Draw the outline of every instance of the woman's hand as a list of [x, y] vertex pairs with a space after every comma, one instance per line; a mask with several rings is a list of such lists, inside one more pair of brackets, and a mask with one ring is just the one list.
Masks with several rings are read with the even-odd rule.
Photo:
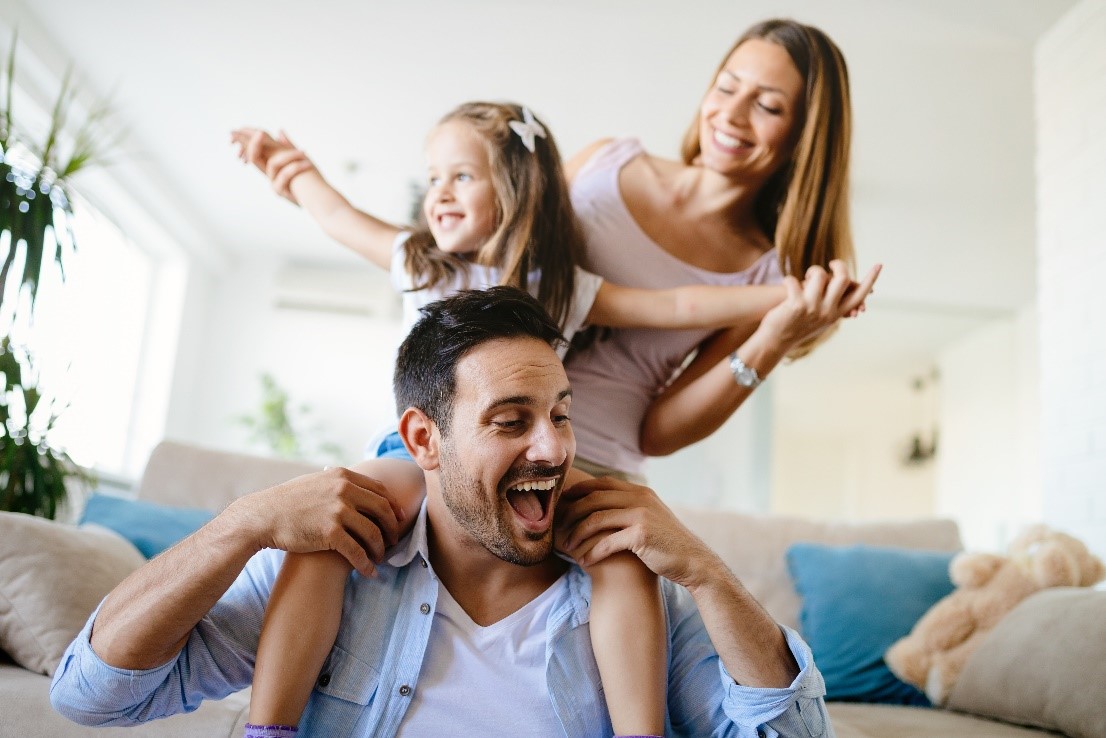
[[774, 335], [777, 341], [788, 350], [808, 338], [821, 332], [844, 317], [854, 317], [864, 310], [865, 301], [880, 273], [882, 266], [878, 264], [872, 268], [861, 282], [857, 283], [849, 277], [845, 264], [840, 259], [830, 262], [830, 272], [816, 265], [808, 269], [801, 284], [793, 275], [783, 278], [786, 295], [781, 303], [766, 314], [760, 328]]

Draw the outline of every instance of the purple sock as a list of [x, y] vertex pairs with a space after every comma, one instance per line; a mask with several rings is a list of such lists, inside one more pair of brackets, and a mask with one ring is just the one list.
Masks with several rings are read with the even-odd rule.
[[245, 726], [244, 738], [295, 738], [298, 731], [298, 727], [287, 725], [258, 725], [247, 723]]

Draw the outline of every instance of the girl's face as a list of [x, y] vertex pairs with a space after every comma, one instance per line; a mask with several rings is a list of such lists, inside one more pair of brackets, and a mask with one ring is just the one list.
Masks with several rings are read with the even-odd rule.
[[726, 61], [701, 105], [699, 127], [701, 155], [698, 163], [722, 174], [759, 184], [765, 181], [790, 159], [804, 102], [804, 82], [786, 50], [778, 44], [758, 39], [751, 39], [741, 44]]
[[430, 135], [427, 142], [428, 186], [423, 205], [423, 211], [438, 248], [447, 252], [460, 255], [472, 254], [491, 238], [497, 227], [497, 205], [486, 146], [480, 135], [465, 121], [452, 120], [439, 125]]

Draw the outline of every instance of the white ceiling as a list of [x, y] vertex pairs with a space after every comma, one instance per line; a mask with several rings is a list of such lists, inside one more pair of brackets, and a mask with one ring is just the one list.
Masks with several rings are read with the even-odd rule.
[[[283, 128], [356, 203], [387, 218], [402, 219], [409, 210], [410, 182], [420, 177], [422, 138], [438, 116], [457, 103], [472, 98], [514, 99], [527, 104], [549, 121], [566, 156], [598, 137], [636, 134], [655, 152], [672, 155], [719, 58], [739, 31], [761, 18], [786, 14], [820, 26], [836, 39], [849, 61], [854, 97], [854, 213], [860, 266], [880, 261], [887, 265], [872, 306], [924, 314], [950, 331], [1015, 310], [1034, 294], [1034, 204], [1033, 43], [1075, 0], [835, 0], [670, 2], [665, 0], [527, 2], [516, 0], [413, 0], [402, 4], [345, 0], [194, 0], [188, 3], [141, 0], [0, 0], [0, 19], [17, 25], [33, 60], [55, 77], [73, 58], [82, 90], [112, 95], [117, 120], [128, 135], [115, 172], [165, 223], [178, 224], [184, 242], [235, 258], [268, 253], [298, 260], [355, 263], [316, 231], [302, 214], [270, 194], [261, 176], [236, 163], [227, 132], [240, 123]], [[930, 351], [932, 342], [919, 332], [918, 352]]]

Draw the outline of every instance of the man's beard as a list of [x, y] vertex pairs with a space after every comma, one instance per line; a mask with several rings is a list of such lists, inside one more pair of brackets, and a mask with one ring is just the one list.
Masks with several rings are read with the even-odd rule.
[[521, 566], [534, 566], [545, 561], [551, 553], [553, 540], [552, 526], [542, 533], [523, 531], [524, 539], [532, 545], [521, 547], [514, 537], [512, 522], [512, 510], [505, 498], [505, 491], [518, 479], [540, 477], [563, 476], [566, 468], [534, 465], [512, 470], [504, 478], [494, 498], [489, 499], [479, 480], [468, 475], [446, 443], [441, 450], [441, 467], [439, 476], [443, 501], [453, 517], [466, 532], [492, 554], [509, 563]]

